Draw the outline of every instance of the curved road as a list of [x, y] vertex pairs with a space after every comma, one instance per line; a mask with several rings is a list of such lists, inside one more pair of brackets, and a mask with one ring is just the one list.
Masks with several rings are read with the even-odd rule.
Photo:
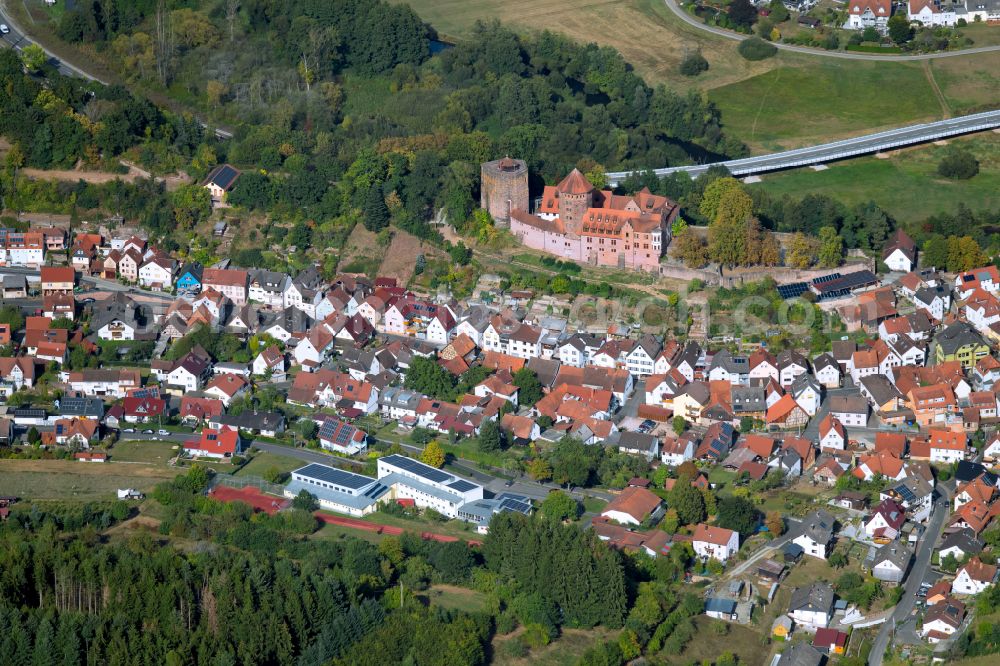
[[[34, 43], [12, 18], [6, 9], [4, 0], [0, 0], [0, 23], [5, 24], [9, 27], [9, 33], [0, 35], [0, 46], [8, 46], [18, 51], [29, 45]], [[43, 45], [38, 43], [49, 57], [48, 62], [62, 74], [66, 76], [76, 76], [103, 84], [108, 85], [105, 81], [60, 59]], [[218, 127], [214, 129], [215, 137], [222, 139], [228, 139], [233, 137], [233, 132]], [[208, 128], [207, 124], [199, 118], [198, 123], [204, 128]]]
[[[853, 60], [896, 62], [904, 62], [937, 59], [990, 52], [1000, 50], [1000, 45], [988, 46], [952, 51], [934, 53], [910, 55], [885, 55], [832, 51], [776, 42], [772, 44], [780, 50], [816, 56]], [[749, 36], [714, 26], [707, 25], [691, 15], [678, 5], [677, 0], [664, 0], [665, 5], [684, 22], [700, 30], [735, 41], [741, 41]]]

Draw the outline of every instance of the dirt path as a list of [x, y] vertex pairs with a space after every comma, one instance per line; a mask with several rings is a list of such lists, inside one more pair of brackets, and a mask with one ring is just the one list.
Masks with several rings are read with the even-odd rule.
[[928, 60], [923, 63], [923, 70], [926, 78], [935, 94], [943, 113], [945, 119], [952, 117], [952, 111], [937, 82], [933, 72], [931, 61]]
[[[101, 171], [88, 171], [76, 169], [64, 170], [55, 170], [31, 168], [22, 168], [19, 173], [28, 177], [41, 180], [55, 180], [75, 183], [81, 180], [91, 184], [102, 184], [118, 180], [129, 182], [150, 177], [150, 173], [132, 164], [123, 161], [122, 164], [128, 167], [129, 171], [123, 174]], [[165, 182], [167, 189], [171, 191], [191, 180], [184, 174], [173, 174], [166, 177], [154, 177], [159, 181]]]

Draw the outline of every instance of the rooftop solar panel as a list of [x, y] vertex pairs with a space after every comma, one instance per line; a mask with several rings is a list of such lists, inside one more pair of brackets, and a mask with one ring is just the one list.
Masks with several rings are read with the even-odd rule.
[[778, 292], [780, 297], [784, 299], [796, 298], [796, 297], [800, 296], [808, 290], [808, 284], [804, 282], [799, 282], [786, 285], [781, 285], [777, 287]]
[[812, 283], [817, 285], [837, 279], [838, 279], [842, 276], [839, 272], [835, 272], [830, 274], [813, 279]]
[[477, 487], [475, 485], [467, 481], [459, 479], [448, 485], [448, 487], [457, 491], [458, 492], [466, 492], [474, 489]]
[[327, 483], [331, 483], [352, 489], [358, 489], [371, 483], [376, 480], [369, 477], [360, 475], [317, 463], [313, 463], [295, 471], [296, 474], [313, 478]]
[[404, 456], [395, 454], [383, 457], [382, 460], [399, 468], [422, 477], [430, 481], [438, 483], [444, 483], [449, 481], [453, 478], [451, 475], [424, 464], [420, 462]]

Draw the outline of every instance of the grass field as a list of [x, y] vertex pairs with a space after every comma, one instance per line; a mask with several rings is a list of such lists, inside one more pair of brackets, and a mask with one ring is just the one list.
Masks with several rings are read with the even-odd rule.
[[132, 487], [145, 492], [161, 481], [175, 477], [177, 472], [164, 466], [109, 463], [85, 463], [72, 461], [20, 460], [1, 460], [0, 465], [0, 487], [5, 495], [14, 495], [26, 500], [39, 499], [83, 500], [114, 499], [116, 489]]
[[263, 478], [266, 472], [272, 468], [276, 468], [280, 473], [287, 473], [299, 468], [305, 464], [302, 460], [288, 456], [284, 456], [268, 452], [260, 451], [254, 455], [253, 459], [240, 469], [235, 475], [238, 476], [254, 476]]
[[[954, 211], [961, 202], [976, 210], [1000, 208], [1000, 134], [988, 132], [949, 141], [950, 146], [927, 145], [894, 152], [886, 159], [865, 157], [830, 165], [827, 170], [817, 172], [808, 168], [764, 176], [762, 182], [749, 187], [763, 189], [778, 197], [786, 194], [798, 198], [807, 193], [826, 194], [848, 205], [874, 200], [900, 222], [918, 221], [938, 212]], [[961, 146], [971, 151], [980, 160], [980, 174], [967, 181], [954, 181], [939, 177], [936, 172], [938, 163], [951, 146]], [[912, 196], [919, 191], [920, 197]]]
[[172, 442], [124, 440], [116, 443], [109, 452], [112, 462], [132, 462], [165, 465], [170, 458], [176, 456], [179, 445]]
[[[361, 518], [366, 521], [386, 525], [395, 526], [418, 533], [427, 531], [455, 537], [462, 539], [482, 540], [481, 535], [476, 534], [474, 525], [456, 519], [445, 522], [440, 522], [429, 520], [404, 518], [377, 512]], [[361, 533], [360, 529], [355, 531]]]
[[495, 637], [493, 643], [493, 658], [492, 663], [498, 666], [525, 666], [529, 664], [533, 666], [568, 666], [576, 664], [585, 651], [603, 641], [614, 638], [615, 634], [612, 630], [598, 627], [591, 630], [565, 629], [557, 640], [542, 648], [534, 649], [525, 658], [513, 658], [504, 653], [503, 644], [521, 633], [520, 630], [509, 635]]
[[704, 615], [700, 615], [694, 618], [696, 629], [694, 637], [680, 654], [663, 655], [669, 664], [711, 663], [727, 650], [737, 656], [739, 664], [766, 664], [772, 646], [761, 644], [762, 630], [749, 626], [727, 623], [728, 631], [723, 637], [715, 633], [711, 626], [716, 621]]
[[430, 604], [447, 609], [473, 613], [482, 611], [485, 607], [486, 602], [485, 595], [474, 590], [451, 585], [440, 584], [433, 586], [419, 596], [425, 597]]
[[915, 122], [940, 119], [943, 112], [921, 65], [866, 62], [845, 63], [814, 58], [808, 66], [782, 67], [746, 80], [709, 91], [709, 97], [720, 108], [725, 126], [730, 132], [755, 148], [771, 151], [818, 143], [834, 138]]

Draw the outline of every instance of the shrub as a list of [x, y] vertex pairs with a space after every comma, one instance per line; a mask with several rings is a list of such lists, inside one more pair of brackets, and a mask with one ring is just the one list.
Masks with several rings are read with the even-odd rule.
[[760, 61], [774, 56], [777, 52], [777, 48], [773, 45], [757, 37], [751, 37], [741, 42], [738, 47], [738, 51], [742, 57], [750, 61]]
[[694, 52], [686, 56], [681, 63], [679, 69], [680, 73], [685, 76], [692, 77], [696, 76], [709, 69], [709, 64], [706, 59], [702, 56], [700, 52]]
[[956, 149], [944, 157], [938, 166], [938, 174], [949, 179], [962, 180], [970, 179], [979, 173], [979, 163], [971, 153], [965, 150], [960, 149]]

